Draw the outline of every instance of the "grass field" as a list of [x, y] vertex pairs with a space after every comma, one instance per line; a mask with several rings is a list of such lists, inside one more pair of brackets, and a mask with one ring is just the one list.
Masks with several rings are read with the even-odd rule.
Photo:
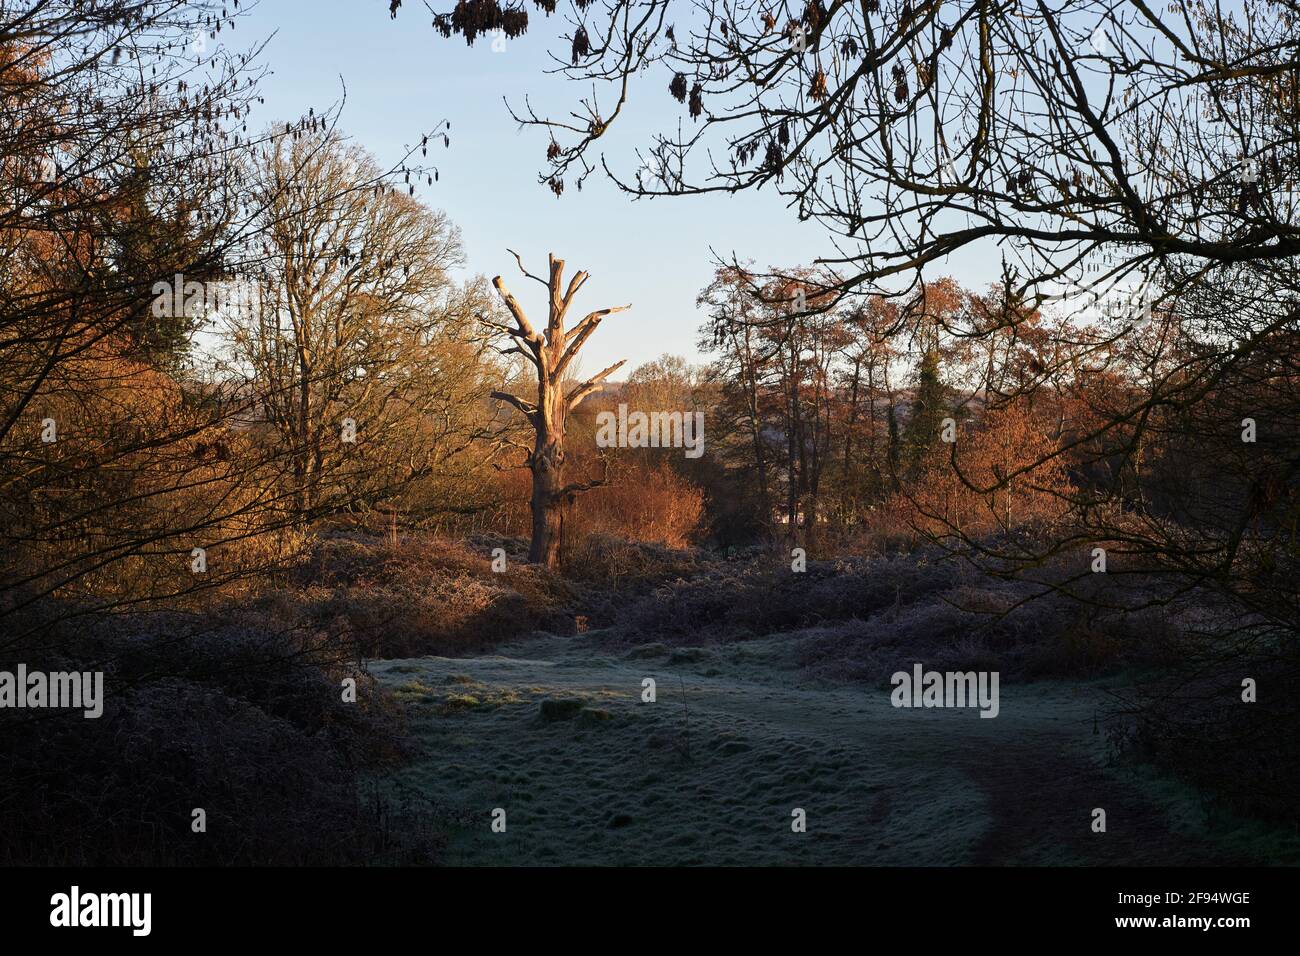
[[[1113, 761], [1094, 716], [1105, 709], [1110, 681], [1044, 681], [1003, 684], [999, 717], [980, 720], [977, 709], [894, 709], [887, 690], [812, 679], [794, 660], [800, 633], [703, 647], [616, 646], [601, 631], [563, 638], [540, 633], [477, 658], [426, 657], [373, 663], [370, 671], [405, 703], [422, 755], [387, 783], [430, 800], [452, 827], [446, 862], [455, 865], [668, 864], [1083, 865], [1241, 864], [1300, 861], [1300, 841], [1257, 826], [1207, 815], [1194, 792], [1145, 768]], [[492, 809], [506, 810], [506, 832], [491, 832]], [[1106, 810], [1106, 833], [1092, 832], [1092, 809]], [[806, 811], [806, 833], [792, 832], [793, 809]], [[656, 702], [642, 702], [643, 679], [656, 680]]]

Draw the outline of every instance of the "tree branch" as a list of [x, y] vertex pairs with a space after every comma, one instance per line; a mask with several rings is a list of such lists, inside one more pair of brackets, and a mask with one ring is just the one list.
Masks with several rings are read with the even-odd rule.
[[601, 388], [604, 379], [625, 364], [627, 360], [621, 360], [600, 372], [569, 393], [566, 397], [566, 406], [569, 411], [576, 408], [587, 396]]
[[603, 468], [601, 477], [583, 482], [571, 483], [558, 490], [554, 495], [555, 499], [559, 499], [586, 491], [607, 484], [609, 473], [609, 459], [602, 454], [601, 459]]
[[535, 331], [518, 302], [505, 286], [501, 276], [496, 276], [493, 280], [493, 284], [519, 327], [519, 334], [515, 337], [521, 337], [528, 343], [534, 354], [540, 356], [540, 352], [544, 343], [542, 337]]
[[629, 310], [632, 304], [622, 306], [612, 307], [596, 311], [589, 314], [565, 336], [566, 347], [562, 358], [557, 364], [555, 373], [558, 378], [580, 350], [586, 340], [595, 330], [605, 316]]
[[516, 408], [528, 418], [530, 422], [535, 422], [535, 417], [538, 411], [536, 406], [508, 392], [494, 391], [489, 394], [491, 398], [504, 401]]

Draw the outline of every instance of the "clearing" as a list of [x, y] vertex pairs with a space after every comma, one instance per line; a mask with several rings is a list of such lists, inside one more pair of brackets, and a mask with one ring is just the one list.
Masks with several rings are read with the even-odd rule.
[[[1295, 862], [1297, 843], [1252, 824], [1207, 817], [1195, 792], [1148, 769], [1108, 762], [1105, 735], [1094, 731], [1094, 715], [1107, 704], [1107, 681], [1003, 682], [997, 719], [980, 719], [978, 710], [894, 709], [887, 689], [809, 680], [792, 659], [790, 635], [703, 647], [612, 647], [599, 631], [571, 637], [538, 634], [477, 658], [424, 657], [371, 663], [370, 671], [403, 701], [425, 753], [389, 781], [394, 788], [414, 790], [454, 824], [446, 860], [452, 865], [976, 865], [980, 864], [1177, 865]], [[490, 831], [492, 809], [506, 810], [506, 833]], [[1092, 832], [1092, 810], [1106, 809], [1107, 833]], [[642, 680], [656, 680], [657, 702], [642, 703]], [[807, 832], [792, 832], [792, 809], [806, 810]]]

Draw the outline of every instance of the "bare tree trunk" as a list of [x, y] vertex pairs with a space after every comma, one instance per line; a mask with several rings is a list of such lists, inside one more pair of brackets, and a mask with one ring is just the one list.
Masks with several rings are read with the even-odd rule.
[[529, 462], [532, 478], [532, 492], [530, 504], [532, 516], [532, 534], [529, 556], [529, 561], [553, 567], [557, 564], [561, 540], [564, 466], [563, 433], [556, 434], [555, 426], [563, 427], [561, 423], [543, 421], [547, 433], [537, 430], [537, 443]]
[[763, 517], [764, 532], [770, 528], [773, 516], [767, 472], [767, 461], [762, 433], [762, 415], [759, 399], [759, 371], [750, 340], [754, 330], [745, 325], [743, 350], [740, 359], [740, 366], [743, 377], [749, 418], [751, 442], [754, 454], [757, 480]]
[[625, 363], [621, 360], [566, 393], [563, 384], [565, 371], [604, 316], [625, 310], [631, 306], [612, 307], [590, 313], [569, 331], [564, 328], [565, 317], [574, 297], [589, 276], [584, 271], [575, 274], [566, 288], [563, 283], [564, 261], [550, 255], [549, 277], [545, 280], [526, 271], [516, 254], [522, 273], [548, 289], [548, 324], [544, 335], [534, 330], [521, 307], [498, 275], [492, 281], [515, 321], [515, 327], [488, 323], [513, 338], [516, 344], [502, 352], [523, 355], [533, 366], [537, 376], [537, 399], [534, 404], [507, 392], [492, 392], [492, 397], [510, 403], [526, 417], [534, 429], [535, 443], [526, 463], [532, 473], [530, 561], [554, 568], [559, 560], [564, 507], [581, 492], [604, 483], [605, 477], [567, 485], [564, 480], [566, 456], [564, 446], [566, 416], [589, 395], [600, 389], [605, 379]]
[[859, 411], [859, 398], [862, 357], [854, 357], [849, 404], [849, 414], [845, 432], [842, 486], [840, 498], [840, 512], [839, 519], [842, 527], [850, 526], [857, 514], [857, 495], [861, 492], [853, 475], [853, 444]]

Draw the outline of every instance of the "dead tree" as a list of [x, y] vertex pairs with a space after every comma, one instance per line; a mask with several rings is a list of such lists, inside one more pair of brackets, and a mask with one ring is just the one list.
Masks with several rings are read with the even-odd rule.
[[626, 362], [620, 361], [566, 391], [565, 375], [578, 353], [605, 316], [628, 309], [631, 304], [589, 312], [576, 326], [566, 331], [563, 323], [574, 298], [589, 276], [585, 271], [575, 273], [565, 288], [563, 280], [564, 261], [550, 254], [547, 280], [527, 272], [517, 253], [513, 253], [524, 275], [542, 284], [548, 291], [548, 320], [544, 335], [535, 330], [515, 297], [508, 291], [500, 275], [492, 281], [517, 326], [495, 325], [516, 341], [504, 354], [518, 353], [531, 363], [537, 376], [537, 398], [534, 403], [507, 392], [493, 391], [492, 397], [511, 404], [525, 416], [534, 429], [535, 441], [525, 463], [532, 473], [530, 561], [554, 567], [558, 559], [563, 507], [580, 493], [604, 483], [605, 477], [565, 484], [564, 477], [566, 458], [564, 443], [566, 416], [591, 394], [600, 389], [604, 380]]

